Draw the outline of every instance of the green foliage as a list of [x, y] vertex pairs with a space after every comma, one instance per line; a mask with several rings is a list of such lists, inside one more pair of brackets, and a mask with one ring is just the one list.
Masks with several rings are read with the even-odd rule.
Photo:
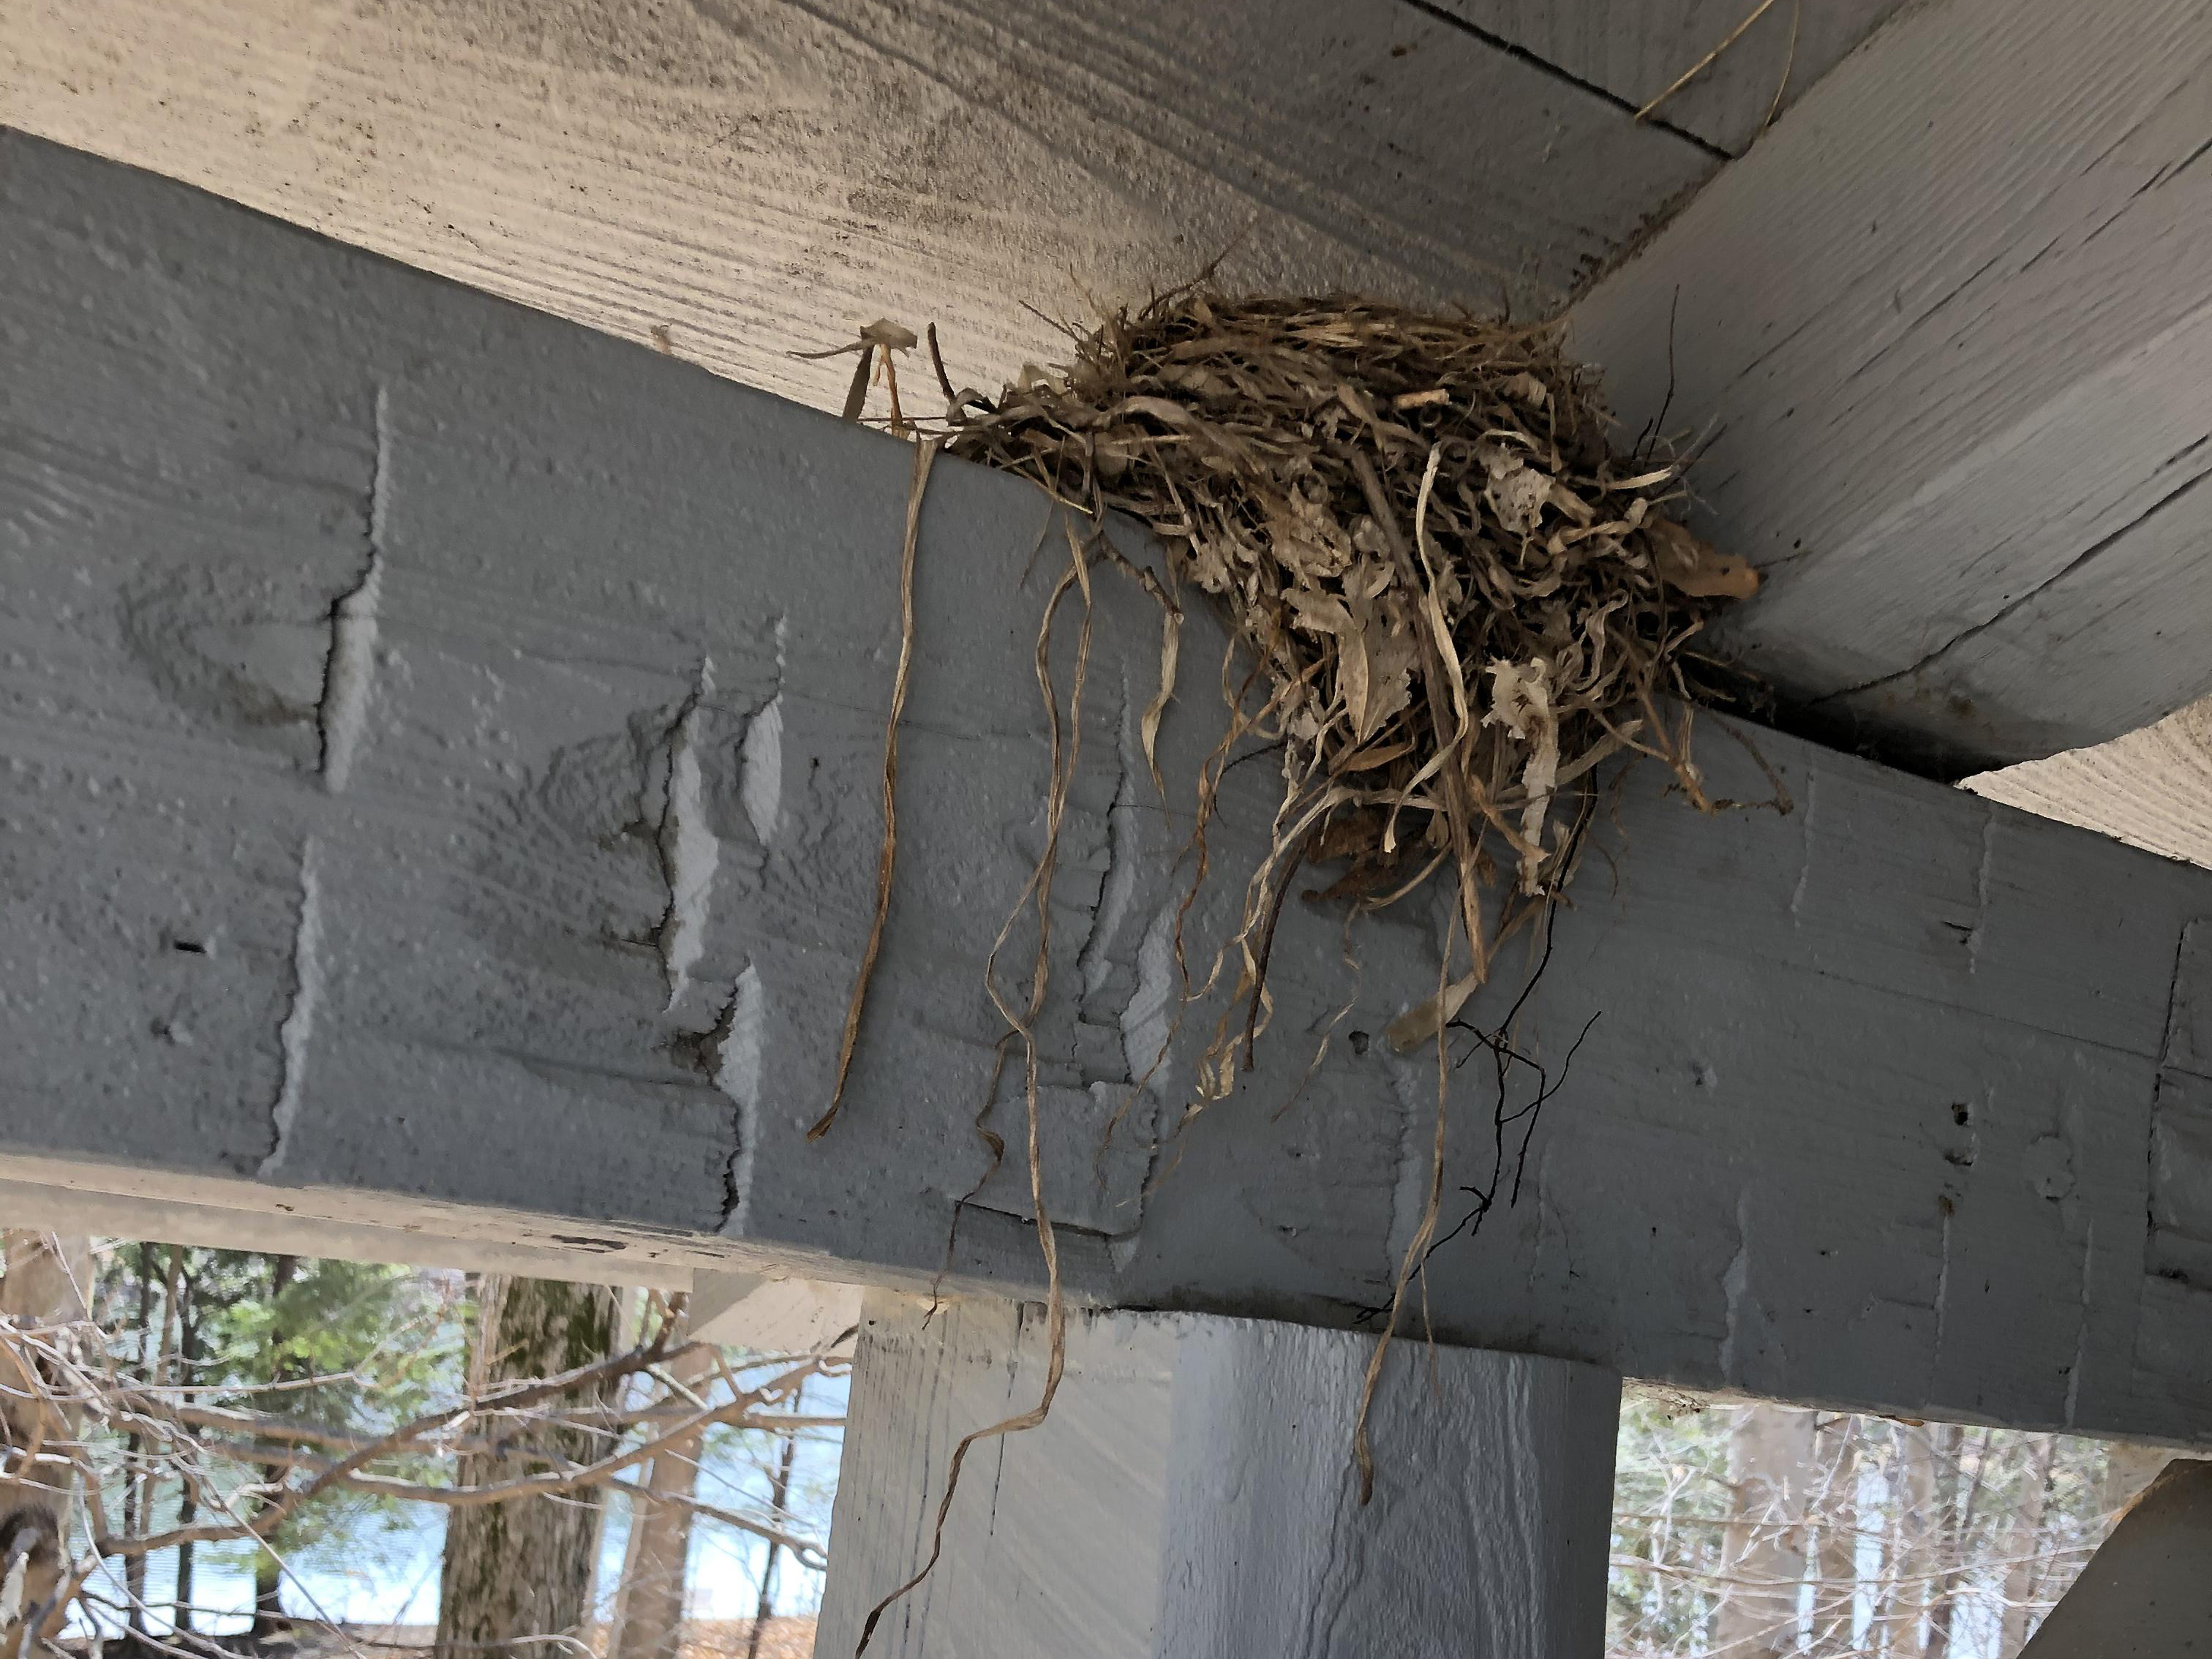
[[1712, 1583], [1722, 1576], [1724, 1528], [1735, 1499], [1727, 1479], [1729, 1421], [1726, 1409], [1708, 1409], [1703, 1401], [1632, 1388], [1624, 1393], [1616, 1461], [1611, 1572], [1608, 1582], [1608, 1626], [1616, 1635], [1633, 1631], [1641, 1651], [1696, 1653], [1706, 1647], [1719, 1604]]
[[[94, 1316], [110, 1336], [112, 1358], [133, 1375], [191, 1386], [201, 1401], [258, 1412], [354, 1433], [374, 1435], [450, 1398], [459, 1388], [462, 1329], [455, 1316], [456, 1286], [450, 1278], [386, 1265], [118, 1243], [103, 1250]], [[375, 1496], [339, 1492], [320, 1498], [285, 1519], [270, 1540], [282, 1555], [313, 1554], [368, 1547], [373, 1534], [402, 1522], [399, 1507]], [[110, 1482], [110, 1516], [134, 1511], [141, 1531], [176, 1523], [185, 1507], [181, 1487], [166, 1481], [127, 1503], [120, 1475]], [[215, 1481], [226, 1504], [251, 1514], [251, 1485], [282, 1476], [280, 1468], [241, 1464], [218, 1468]], [[211, 1546], [216, 1559], [241, 1562], [264, 1554], [251, 1545]], [[118, 1465], [136, 1448], [119, 1443]]]
[[210, 1278], [228, 1291], [210, 1299], [207, 1349], [194, 1374], [198, 1382], [222, 1383], [246, 1391], [241, 1403], [287, 1416], [369, 1432], [404, 1421], [452, 1392], [459, 1377], [460, 1334], [443, 1297], [420, 1275], [404, 1268], [325, 1259], [301, 1259], [282, 1273], [277, 1266], [287, 1259], [204, 1250], [191, 1254], [210, 1258]]

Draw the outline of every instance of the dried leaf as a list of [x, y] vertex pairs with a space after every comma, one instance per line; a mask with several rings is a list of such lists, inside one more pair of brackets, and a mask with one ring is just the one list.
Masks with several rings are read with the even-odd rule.
[[1140, 741], [1156, 791], [1164, 804], [1168, 795], [1157, 757], [1158, 735], [1164, 715], [1175, 694], [1178, 672], [1180, 636], [1183, 615], [1170, 605], [1163, 610], [1163, 632], [1158, 690], [1140, 719]]
[[1506, 397], [1534, 410], [1541, 411], [1550, 404], [1550, 391], [1534, 374], [1523, 372], [1508, 376], [1499, 383], [1499, 390]]
[[1668, 585], [1691, 597], [1741, 600], [1755, 595], [1760, 585], [1760, 574], [1744, 560], [1719, 551], [1669, 519], [1654, 518], [1643, 526], [1652, 547], [1654, 570]]
[[1409, 1052], [1437, 1037], [1483, 981], [1480, 974], [1468, 974], [1395, 1020], [1386, 1028], [1386, 1039], [1397, 1052]]
[[1490, 478], [1484, 495], [1503, 526], [1512, 536], [1530, 534], [1538, 525], [1542, 507], [1550, 499], [1555, 481], [1528, 465], [1509, 447], [1491, 442], [1478, 447], [1478, 454]]

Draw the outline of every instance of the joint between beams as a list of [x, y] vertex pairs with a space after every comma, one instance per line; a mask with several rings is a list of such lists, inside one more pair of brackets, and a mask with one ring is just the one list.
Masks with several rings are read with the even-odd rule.
[[[2137, 532], [2168, 508], [2183, 501], [2212, 477], [2212, 463], [2208, 463], [2154, 501], [2116, 530], [2101, 538], [2049, 576], [2033, 585], [1982, 621], [1965, 628], [1905, 666], [1814, 697], [1802, 705], [1808, 709], [1821, 708], [1918, 678], [1961, 647], [1998, 627]], [[2212, 446], [2211, 434], [2169, 458], [2167, 465], [2175, 465], [2192, 453]]]
[[[1528, 48], [1483, 27], [1430, 0], [1399, 0], [1401, 3], [1452, 29], [1632, 116], [1638, 113], [1639, 105], [1544, 58]], [[1712, 160], [1723, 162], [1737, 159], [1736, 153], [1656, 115], [1645, 118], [1641, 125], [1664, 132], [1701, 150]]]

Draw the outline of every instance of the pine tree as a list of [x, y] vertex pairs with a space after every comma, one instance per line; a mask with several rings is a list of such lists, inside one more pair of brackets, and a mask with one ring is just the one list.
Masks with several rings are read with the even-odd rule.
[[[596, 1492], [582, 1491], [453, 1509], [447, 1518], [435, 1659], [480, 1659], [494, 1650], [512, 1659], [568, 1659], [562, 1638], [581, 1628], [588, 1611], [602, 1505]], [[477, 1316], [471, 1342], [471, 1385], [480, 1392], [504, 1379], [555, 1376], [587, 1365], [613, 1352], [618, 1323], [617, 1297], [605, 1288], [485, 1274], [478, 1282]], [[545, 1470], [556, 1460], [582, 1462], [600, 1449], [583, 1430], [544, 1431], [506, 1456], [473, 1453], [461, 1459], [460, 1480], [471, 1486]], [[562, 1400], [571, 1408], [605, 1396], [587, 1389]]]

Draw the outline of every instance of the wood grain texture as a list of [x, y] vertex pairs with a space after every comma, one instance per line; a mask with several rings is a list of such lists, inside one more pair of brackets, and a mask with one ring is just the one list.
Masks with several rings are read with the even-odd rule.
[[693, 1329], [699, 1340], [720, 1345], [742, 1346], [757, 1353], [800, 1353], [839, 1346], [841, 1338], [848, 1339], [860, 1322], [862, 1291], [854, 1285], [793, 1279], [772, 1279], [750, 1274], [701, 1273], [692, 1291]]
[[2151, 726], [2092, 747], [2068, 751], [1963, 780], [1965, 787], [1995, 800], [2091, 830], [2163, 855], [2212, 868], [2212, 702], [2200, 701]]
[[[925, 1287], [935, 1277], [1034, 1296], [1041, 1277], [1027, 1194], [975, 1133], [999, 1034], [983, 965], [1040, 853], [1048, 741], [1032, 666], [1046, 572], [1066, 554], [1041, 497], [1009, 477], [940, 462], [921, 519], [917, 665], [902, 751], [901, 864], [844, 1119], [811, 1146], [875, 893], [882, 729], [899, 630], [896, 570], [912, 460], [904, 445], [116, 166], [12, 136], [0, 157], [0, 1177], [30, 1184], [521, 1242], [586, 1257]], [[1856, 1408], [2212, 1442], [2212, 1103], [2211, 969], [2197, 951], [2212, 875], [1802, 742], [1706, 724], [1698, 756], [1716, 794], [1793, 807], [1700, 817], [1643, 770], [1624, 777], [1515, 1036], [1563, 1085], [1509, 1151], [1500, 1206], [1429, 1261], [1426, 1308], [1443, 1340], [1590, 1361], [1616, 1372]], [[1411, 906], [1355, 928], [1356, 977], [1343, 966], [1340, 917], [1299, 902], [1283, 913], [1258, 1070], [1169, 1142], [1219, 999], [1172, 1018], [1190, 781], [1219, 730], [1217, 625], [1194, 606], [1160, 756], [1172, 809], [1156, 803], [1135, 727], [1158, 678], [1158, 612], [1135, 586], [1103, 569], [1053, 908], [1053, 991], [1040, 1024], [1041, 1160], [1073, 1294], [1085, 1300], [1347, 1327], [1374, 1316], [1419, 1219], [1438, 1093], [1431, 1056], [1396, 1057], [1377, 1034], [1436, 987], [1443, 913]], [[1189, 939], [1200, 967], [1265, 841], [1275, 787], [1263, 762], [1231, 769]], [[1448, 1224], [1494, 1180], [1493, 1079], [1476, 1059], [1449, 1080]], [[1515, 952], [1468, 1018], [1499, 1019], [1528, 967]], [[995, 1128], [1020, 1136], [1022, 1099], [1002, 1085]], [[1053, 659], [1064, 690], [1076, 636], [1064, 615]]]
[[[869, 1650], [910, 1659], [981, 1653], [1082, 1655], [1087, 1659], [1372, 1659], [1475, 1653], [1503, 1659], [1594, 1659], [1600, 1653], [1619, 1380], [1594, 1368], [1520, 1356], [1405, 1345], [1389, 1363], [1371, 1424], [1377, 1453], [1375, 1498], [1363, 1510], [1350, 1449], [1370, 1344], [1356, 1334], [1185, 1315], [1078, 1315], [1067, 1334], [1067, 1376], [1051, 1415], [1037, 1430], [977, 1445], [952, 1508], [939, 1570], [885, 1617]], [[983, 1299], [939, 1310], [880, 1294], [866, 1302], [832, 1530], [837, 1540], [817, 1637], [822, 1652], [852, 1652], [867, 1610], [920, 1565], [954, 1444], [968, 1431], [1028, 1407], [1042, 1384], [1046, 1349], [1041, 1310]]]
[[538, 1235], [560, 1233], [562, 1228], [520, 1216], [509, 1228], [479, 1212], [454, 1216], [396, 1214], [392, 1203], [339, 1202], [335, 1207], [353, 1214], [299, 1213], [299, 1206], [274, 1207], [265, 1189], [252, 1190], [242, 1206], [115, 1192], [105, 1180], [97, 1185], [72, 1184], [81, 1172], [40, 1161], [0, 1158], [0, 1169], [21, 1178], [0, 1179], [0, 1222], [12, 1227], [76, 1228], [91, 1236], [544, 1278], [678, 1290], [692, 1290], [695, 1279], [686, 1253], [629, 1240], [603, 1240], [594, 1251], [588, 1235], [574, 1232], [540, 1243]]
[[1576, 349], [1599, 363], [1631, 429], [1651, 419], [1711, 440], [1700, 471], [1704, 527], [1766, 571], [1767, 588], [1729, 631], [1816, 728], [1954, 775], [2094, 743], [2154, 720], [2212, 689], [2212, 665], [2196, 644], [2212, 614], [2212, 568], [2195, 554], [2212, 531], [2212, 422], [2200, 392], [2212, 369], [2212, 310], [2195, 275], [2212, 252], [2212, 9], [2201, 0], [2129, 0], [2116, 8], [1948, 0], [1903, 15], [1813, 89], [1785, 122], [1576, 308]]
[[1547, 308], [1657, 208], [1710, 173], [1715, 158], [1674, 132], [1632, 124], [1619, 106], [1396, 0], [1180, 4], [1171, 0], [708, 0], [674, 8], [637, 0], [407, 0], [363, 7], [328, 0], [7, 0], [0, 10], [0, 121], [196, 183], [335, 236], [642, 343], [663, 328], [674, 352], [738, 380], [836, 410], [850, 363], [799, 363], [787, 354], [843, 343], [878, 316], [939, 325], [955, 375], [991, 387], [1064, 343], [1043, 319], [1147, 295], [1223, 255], [1225, 281], [1308, 291], [1342, 285], [1412, 298]]
[[[1656, 98], [1746, 24], [1759, 0], [1583, 0], [1583, 3], [1556, 3], [1550, 0], [1438, 0], [1438, 7], [1640, 108]], [[1654, 112], [1661, 118], [1738, 155], [1759, 137], [1775, 113], [1790, 109], [1802, 94], [1899, 8], [1903, 0], [1775, 0], [1719, 57]]]

